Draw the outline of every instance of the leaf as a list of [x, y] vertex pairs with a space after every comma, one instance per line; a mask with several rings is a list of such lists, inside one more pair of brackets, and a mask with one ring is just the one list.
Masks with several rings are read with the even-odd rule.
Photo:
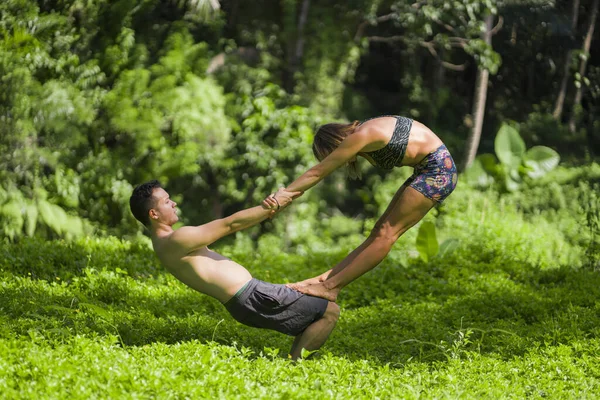
[[306, 359], [312, 355], [313, 354], [318, 352], [320, 350], [308, 350], [304, 348], [302, 348], [301, 353], [301, 357], [302, 359]]
[[503, 124], [495, 138], [495, 151], [497, 156], [501, 163], [507, 166], [511, 169], [516, 169], [522, 163], [522, 159], [526, 148], [524, 142], [516, 129], [506, 124]]
[[529, 168], [527, 175], [532, 178], [538, 178], [543, 176], [556, 167], [560, 160], [560, 155], [554, 150], [545, 146], [535, 146], [529, 149], [525, 155], [525, 164]]
[[70, 314], [75, 312], [76, 310], [74, 309], [56, 305], [50, 305], [46, 306], [43, 306], [44, 310], [50, 310], [59, 311], [64, 313], [68, 313]]
[[3, 224], [0, 230], [9, 237], [12, 238], [19, 235], [22, 231], [24, 223], [25, 222], [22, 213], [22, 207], [21, 202], [17, 201], [12, 201], [0, 206], [0, 220]]
[[33, 236], [35, 232], [37, 224], [38, 216], [39, 212], [36, 206], [32, 204], [28, 204], [25, 208], [26, 223], [25, 227], [27, 236]]
[[489, 185], [489, 176], [483, 169], [480, 162], [478, 160], [474, 160], [472, 164], [465, 171], [463, 176], [466, 180], [466, 182], [478, 187], [485, 187]]
[[454, 238], [450, 238], [450, 239], [445, 240], [440, 246], [439, 252], [437, 256], [441, 258], [448, 254], [449, 254], [455, 251], [458, 247], [460, 241], [458, 239]]
[[94, 314], [104, 319], [109, 322], [113, 321], [112, 320], [112, 315], [106, 310], [99, 306], [89, 303], [81, 302], [83, 303], [79, 303], [80, 305], [81, 306], [92, 312]]
[[40, 200], [38, 203], [38, 207], [40, 215], [40, 219], [48, 226], [54, 231], [60, 234], [61, 230], [61, 225], [59, 221], [57, 221], [57, 217], [55, 214], [55, 209], [53, 205], [44, 200]]
[[422, 223], [419, 229], [416, 241], [416, 246], [422, 259], [426, 262], [437, 254], [439, 250], [439, 246], [436, 235], [436, 229], [434, 223], [429, 221], [427, 221]]
[[[485, 188], [490, 186], [494, 181], [493, 177], [486, 169], [483, 165], [482, 161], [481, 156], [478, 156], [473, 162], [469, 168], [465, 171], [464, 176], [467, 182], [473, 186], [478, 187]], [[489, 155], [493, 157], [493, 155]]]
[[500, 166], [499, 165], [496, 157], [492, 154], [487, 153], [480, 155], [475, 158], [480, 161], [481, 165], [485, 172], [489, 173], [490, 175], [494, 175], [498, 174]]
[[80, 218], [68, 215], [62, 207], [44, 200], [38, 200], [38, 208], [41, 222], [42, 221], [56, 233], [62, 236], [72, 237], [81, 236], [83, 233], [83, 224]]
[[517, 191], [519, 188], [519, 183], [513, 179], [510, 175], [506, 175], [505, 180], [505, 186], [508, 191], [511, 192]]
[[513, 168], [515, 169], [510, 169], [508, 172], [509, 177], [514, 181], [517, 183], [519, 183], [522, 181], [521, 176], [519, 173], [519, 169], [517, 168]]

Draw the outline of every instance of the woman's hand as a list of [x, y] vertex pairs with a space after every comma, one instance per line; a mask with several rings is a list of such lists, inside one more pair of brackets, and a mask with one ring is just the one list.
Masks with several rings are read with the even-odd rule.
[[297, 191], [295, 192], [289, 191], [285, 188], [280, 188], [273, 196], [276, 202], [278, 202], [281, 208], [284, 208], [288, 206], [292, 201], [294, 199], [302, 195], [304, 193], [302, 192]]
[[262, 201], [262, 207], [266, 209], [277, 210], [281, 207], [280, 206], [278, 202], [275, 198], [273, 194], [271, 194]]
[[284, 188], [280, 188], [276, 193], [271, 194], [264, 199], [262, 203], [263, 207], [271, 209], [278, 211], [286, 207], [291, 203], [294, 198], [298, 197], [304, 193], [302, 192], [295, 192], [289, 191]]

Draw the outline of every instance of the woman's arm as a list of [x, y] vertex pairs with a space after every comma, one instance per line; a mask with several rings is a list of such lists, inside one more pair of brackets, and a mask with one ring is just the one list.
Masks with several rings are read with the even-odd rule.
[[367, 131], [363, 129], [359, 129], [343, 140], [337, 149], [336, 149], [318, 164], [314, 166], [307, 171], [284, 189], [289, 192], [303, 192], [311, 188], [335, 170], [357, 156], [370, 141]]

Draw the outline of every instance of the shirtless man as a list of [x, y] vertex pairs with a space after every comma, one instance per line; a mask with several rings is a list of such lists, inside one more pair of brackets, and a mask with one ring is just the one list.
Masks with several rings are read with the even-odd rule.
[[290, 353], [292, 359], [300, 358], [302, 349], [317, 350], [323, 345], [336, 324], [340, 311], [336, 303], [320, 298], [302, 294], [283, 285], [267, 283], [253, 278], [245, 268], [224, 256], [211, 250], [207, 246], [227, 235], [260, 223], [275, 213], [270, 207], [278, 208], [287, 206], [291, 201], [291, 197], [281, 196], [274, 197], [269, 207], [259, 206], [240, 211], [226, 218], [218, 219], [200, 226], [185, 226], [175, 230], [171, 227], [178, 221], [175, 203], [157, 181], [151, 181], [135, 187], [130, 200], [130, 207], [134, 216], [150, 230], [154, 250], [163, 265], [179, 280], [191, 288], [215, 298], [223, 304], [235, 320], [252, 327], [272, 329], [295, 337]]

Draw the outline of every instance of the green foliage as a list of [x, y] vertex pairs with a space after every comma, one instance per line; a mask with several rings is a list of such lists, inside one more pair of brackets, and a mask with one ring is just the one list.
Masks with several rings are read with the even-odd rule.
[[518, 189], [520, 184], [525, 176], [534, 179], [540, 178], [556, 167], [560, 160], [559, 154], [551, 148], [543, 146], [534, 146], [528, 150], [518, 131], [514, 127], [504, 124], [497, 133], [495, 140], [495, 151], [499, 162], [498, 164], [492, 154], [484, 154], [477, 157], [473, 165], [466, 173], [467, 181], [479, 187], [486, 187], [495, 181], [497, 185], [505, 190], [514, 191]]
[[[98, 234], [137, 235], [142, 230], [129, 213], [127, 199], [134, 184], [158, 177], [179, 200], [185, 223], [200, 223], [255, 204], [272, 190], [296, 177], [315, 161], [309, 151], [314, 129], [323, 122], [367, 117], [390, 112], [409, 115], [424, 121], [459, 155], [464, 142], [472, 94], [473, 62], [497, 74], [492, 83], [494, 104], [488, 109], [487, 127], [507, 118], [521, 122], [526, 146], [543, 144], [576, 154], [578, 164], [592, 159], [598, 128], [593, 119], [598, 75], [592, 51], [588, 75], [576, 79], [587, 87], [583, 104], [575, 111], [582, 116], [578, 133], [572, 135], [548, 113], [557, 92], [555, 71], [574, 44], [564, 38], [574, 36], [559, 2], [507, 2], [462, 0], [417, 2], [354, 0], [333, 5], [268, 0], [261, 3], [196, 1], [40, 2], [29, 0], [7, 0], [0, 3], [0, 72], [3, 90], [0, 94], [0, 236], [15, 241], [24, 236], [73, 238], [94, 232]], [[357, 217], [340, 230], [358, 232], [368, 227], [369, 219], [379, 215], [405, 173], [396, 171], [385, 180], [375, 171], [367, 170], [364, 183], [345, 182], [341, 173], [305, 195], [301, 201], [316, 202], [297, 213], [288, 212], [285, 222], [268, 223], [262, 231], [281, 232], [314, 230], [337, 231], [322, 221], [321, 214]], [[498, 172], [500, 185], [514, 187], [513, 180], [544, 173], [553, 157], [546, 149], [535, 148], [525, 153], [518, 174], [514, 169]], [[492, 48], [481, 41], [484, 17], [491, 14], [503, 17], [504, 27], [496, 29]], [[320, 245], [297, 233], [285, 246]], [[490, 174], [477, 173], [481, 186], [491, 185]], [[448, 63], [466, 67], [461, 71], [446, 71]], [[493, 169], [499, 165], [488, 160], [478, 166]], [[302, 20], [302, 4], [309, 4], [306, 20]], [[208, 69], [221, 59], [220, 68]]]
[[435, 224], [430, 221], [426, 221], [421, 224], [419, 228], [416, 242], [416, 246], [422, 259], [426, 262], [431, 258], [435, 256], [439, 251], [439, 244], [436, 235]]
[[521, 162], [526, 150], [525, 145], [518, 132], [515, 128], [505, 124], [501, 127], [496, 136], [495, 141], [495, 146], [496, 154], [501, 163], [505, 165], [512, 170], [517, 169], [521, 164]]
[[[407, 29], [405, 41], [412, 46], [423, 46], [425, 41], [429, 49], [449, 50], [456, 47], [461, 48], [469, 55], [473, 57], [479, 66], [488, 70], [493, 74], [496, 74], [501, 64], [501, 56], [480, 38], [485, 29], [484, 20], [485, 16], [498, 13], [497, 7], [499, 2], [492, 0], [483, 1], [467, 0], [437, 0], [415, 5], [400, 1], [394, 2], [392, 6], [394, 20], [400, 25]], [[439, 56], [435, 50], [430, 50], [433, 55]]]
[[446, 239], [443, 243], [439, 244], [437, 237], [435, 223], [429, 221], [425, 221], [420, 224], [416, 240], [416, 247], [422, 260], [426, 263], [436, 256], [441, 259], [455, 250], [459, 246], [459, 241], [454, 238]]
[[[500, 197], [492, 190], [481, 192], [461, 183], [435, 214], [435, 232], [429, 216], [422, 231], [457, 240], [455, 249], [442, 256], [443, 244], [437, 256], [424, 263], [415, 248], [416, 228], [402, 236], [382, 264], [340, 292], [341, 319], [324, 347], [309, 359], [294, 363], [285, 359], [292, 339], [271, 331], [247, 327], [233, 320], [218, 301], [190, 290], [163, 270], [146, 241], [133, 242], [112, 238], [84, 238], [70, 241], [27, 238], [0, 244], [0, 392], [9, 397], [92, 398], [100, 393], [114, 397], [173, 397], [332, 398], [505, 397], [507, 385], [516, 397], [559, 395], [571, 398], [592, 397], [600, 390], [600, 374], [595, 357], [599, 351], [600, 279], [596, 270], [585, 268], [589, 237], [581, 225], [592, 210], [600, 168], [596, 165], [584, 168], [558, 168], [539, 179], [551, 193], [541, 197], [539, 184]], [[257, 278], [275, 282], [291, 282], [329, 269], [359, 244], [362, 222], [338, 215], [320, 218], [324, 235], [295, 225], [297, 250], [284, 250], [285, 235], [264, 235], [254, 241], [251, 231], [237, 232], [235, 243], [217, 243], [216, 250], [247, 267]], [[299, 207], [296, 225], [319, 209], [311, 202], [296, 204], [274, 219], [292, 217], [291, 211]], [[389, 200], [386, 182], [374, 188], [383, 202]]]
[[594, 183], [588, 186], [582, 185], [581, 198], [585, 214], [585, 219], [586, 225], [589, 230], [589, 241], [586, 253], [588, 260], [587, 265], [596, 271], [600, 270], [600, 201], [598, 193], [600, 193], [600, 183]]

